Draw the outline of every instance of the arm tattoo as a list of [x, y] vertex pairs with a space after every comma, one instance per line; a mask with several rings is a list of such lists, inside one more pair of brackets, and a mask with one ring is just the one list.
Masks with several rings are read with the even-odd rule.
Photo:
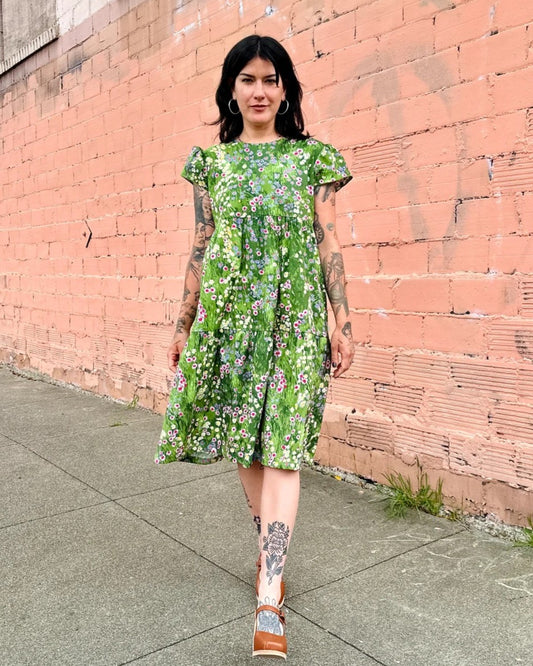
[[176, 325], [176, 332], [181, 333], [189, 330], [195, 318], [199, 300], [201, 275], [204, 256], [210, 239], [214, 231], [215, 227], [211, 209], [211, 203], [208, 191], [195, 185], [194, 192], [195, 226], [195, 235], [192, 249], [185, 273], [185, 286], [179, 315]]
[[335, 186], [333, 183], [327, 184], [318, 186], [316, 190], [316, 194], [320, 196], [322, 203], [324, 203], [329, 200], [333, 206], [335, 202]]
[[350, 340], [352, 339], [352, 333], [351, 324], [348, 320], [344, 325], [341, 330], [344, 336]]
[[318, 214], [315, 212], [313, 225], [318, 245], [319, 245], [324, 241], [325, 235], [324, 228], [320, 222]]
[[343, 258], [341, 252], [332, 252], [324, 258], [322, 264], [327, 291], [335, 316], [342, 308], [348, 317], [349, 311], [345, 288], [345, 278]]

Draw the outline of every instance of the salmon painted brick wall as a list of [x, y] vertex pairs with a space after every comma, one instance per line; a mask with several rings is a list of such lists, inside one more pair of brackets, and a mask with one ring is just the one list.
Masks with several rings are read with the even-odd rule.
[[415, 479], [417, 457], [433, 483], [442, 477], [447, 504], [472, 513], [491, 513], [510, 523], [523, 524], [533, 508], [533, 9], [524, 0], [276, 0], [149, 0], [145, 2], [114, 0], [46, 47], [0, 77], [1, 123], [0, 190], [0, 359], [102, 393], [163, 411], [170, 378], [166, 366], [166, 351], [180, 303], [193, 226], [192, 188], [178, 176], [192, 144], [207, 145], [216, 140], [214, 94], [224, 53], [241, 37], [254, 32], [278, 37], [292, 54], [305, 91], [304, 107], [309, 130], [320, 139], [334, 143], [344, 153], [355, 179], [338, 197], [338, 227], [345, 258], [357, 350], [349, 375], [333, 382], [316, 460], [383, 482], [385, 472], [398, 471]]

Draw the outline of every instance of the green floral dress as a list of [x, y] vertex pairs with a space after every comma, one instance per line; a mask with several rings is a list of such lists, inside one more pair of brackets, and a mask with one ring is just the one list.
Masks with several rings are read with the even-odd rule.
[[351, 179], [344, 158], [331, 146], [312, 139], [292, 140], [283, 138], [269, 143], [248, 144], [237, 141], [204, 149], [193, 148], [182, 174], [188, 181], [209, 190], [215, 229], [204, 257], [198, 309], [172, 385], [155, 462], [185, 461], [204, 464], [225, 458], [249, 467], [255, 459], [268, 467], [298, 470], [303, 460], [312, 460], [318, 439], [329, 380], [330, 348], [328, 336], [326, 292], [313, 225], [315, 187], [332, 182], [338, 189]]

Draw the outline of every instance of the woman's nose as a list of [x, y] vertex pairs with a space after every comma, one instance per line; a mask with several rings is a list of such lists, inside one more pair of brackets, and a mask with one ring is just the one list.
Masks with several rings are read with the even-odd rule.
[[254, 96], [258, 98], [262, 98], [264, 95], [263, 83], [261, 81], [257, 81], [255, 85], [254, 92]]

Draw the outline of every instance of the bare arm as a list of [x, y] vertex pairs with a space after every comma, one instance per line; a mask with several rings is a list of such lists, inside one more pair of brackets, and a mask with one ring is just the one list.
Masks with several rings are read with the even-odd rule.
[[193, 244], [189, 260], [185, 272], [183, 297], [176, 325], [175, 332], [168, 351], [169, 368], [175, 372], [180, 355], [187, 339], [198, 308], [203, 259], [208, 245], [215, 228], [211, 208], [210, 198], [207, 190], [198, 186], [194, 186], [195, 228]]
[[346, 284], [343, 257], [336, 233], [335, 220], [335, 188], [334, 184], [319, 185], [315, 190], [315, 208], [314, 227], [326, 289], [336, 321], [336, 327], [331, 338], [332, 361], [334, 369], [334, 377], [338, 377], [349, 368], [353, 359], [354, 352], [348, 302], [346, 292]]

